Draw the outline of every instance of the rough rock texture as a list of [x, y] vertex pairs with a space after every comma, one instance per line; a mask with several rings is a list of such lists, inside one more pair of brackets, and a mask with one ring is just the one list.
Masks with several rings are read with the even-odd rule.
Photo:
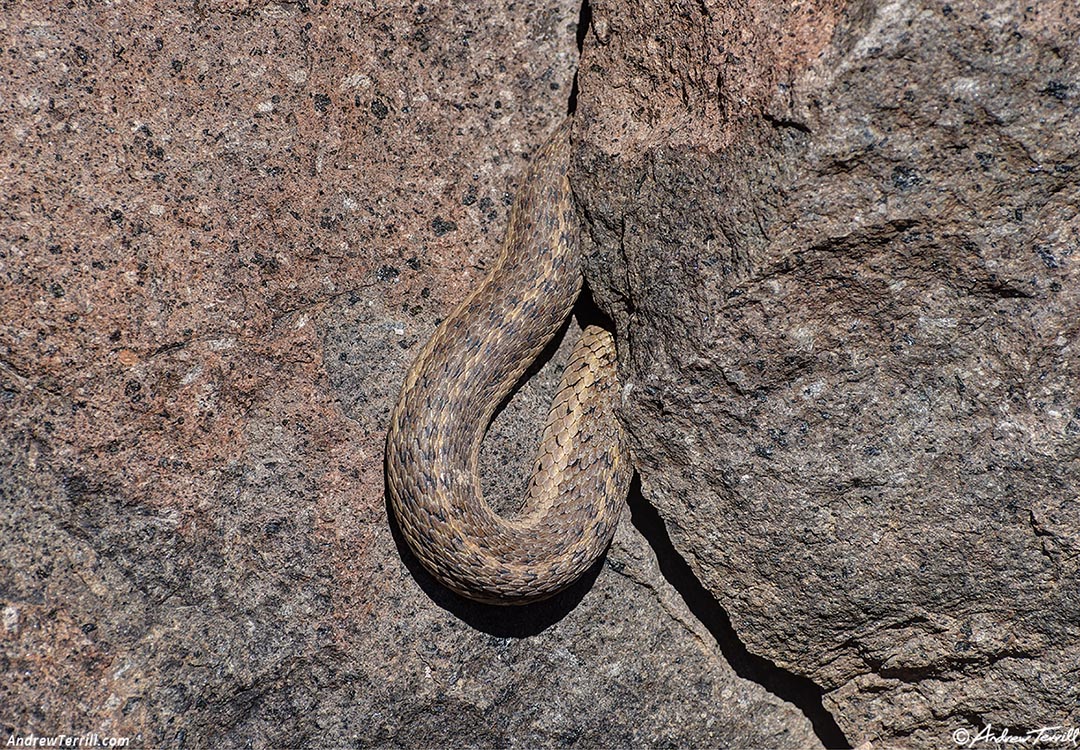
[[[548, 604], [513, 612], [465, 605], [434, 586], [398, 548], [386, 516], [381, 455], [387, 416], [407, 365], [438, 321], [477, 279], [498, 249], [512, 192], [525, 160], [566, 111], [576, 59], [577, 4], [567, 2], [373, 3], [200, 0], [193, 2], [5, 3], [0, 18], [0, 237], [0, 742], [35, 735], [99, 733], [150, 747], [406, 746], [817, 746], [844, 742], [814, 685], [744, 650], [711, 595], [690, 576], [654, 511], [638, 496], [605, 565], [575, 590]], [[557, 354], [499, 418], [486, 458], [492, 496], [514, 498], [561, 355]]]
[[595, 296], [616, 320], [626, 400], [623, 416], [632, 434], [645, 497], [668, 525], [674, 546], [724, 609], [747, 649], [822, 686], [826, 705], [851, 743], [944, 748], [957, 730], [1080, 726], [1080, 11], [1075, 2], [804, 2], [785, 14], [772, 2], [643, 3], [596, 0], [581, 63], [575, 182], [593, 247], [590, 280]]

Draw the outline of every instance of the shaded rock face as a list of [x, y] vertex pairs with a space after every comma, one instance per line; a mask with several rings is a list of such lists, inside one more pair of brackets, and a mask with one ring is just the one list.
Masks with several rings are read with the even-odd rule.
[[[1080, 348], [1080, 10], [1069, 2], [1019, 4], [964, 2], [821, 3], [807, 17], [751, 4], [722, 11], [596, 1], [582, 60], [575, 184], [591, 245], [590, 286], [617, 324], [625, 418], [646, 498], [668, 525], [674, 546], [721, 605], [749, 650], [817, 683], [848, 741], [943, 747], [958, 728], [1009, 727], [1016, 734], [1046, 726], [1080, 724]], [[687, 41], [671, 52], [673, 34]]]

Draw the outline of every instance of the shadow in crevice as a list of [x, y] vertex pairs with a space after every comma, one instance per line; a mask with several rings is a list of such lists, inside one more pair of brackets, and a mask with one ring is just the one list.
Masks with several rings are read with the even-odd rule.
[[[579, 13], [576, 35], [576, 45], [580, 57], [584, 47], [584, 42], [592, 21], [592, 11], [589, 0], [583, 0]], [[575, 71], [568, 100], [567, 115], [572, 117], [576, 111], [579, 94], [578, 72]]]
[[851, 745], [830, 713], [824, 708], [822, 700], [823, 691], [812, 680], [792, 673], [749, 651], [737, 636], [725, 611], [716, 599], [695, 576], [689, 565], [674, 547], [664, 523], [656, 510], [646, 502], [641, 492], [640, 479], [635, 475], [628, 500], [633, 525], [645, 538], [655, 552], [662, 575], [681, 596], [692, 614], [710, 631], [724, 657], [738, 676], [757, 683], [773, 694], [799, 708], [809, 720], [817, 736], [827, 749], [851, 748]]
[[589, 0], [583, 0], [580, 8], [576, 32], [576, 44], [579, 54], [583, 53], [584, 42], [591, 24], [593, 15], [591, 5]]
[[595, 303], [588, 281], [583, 281], [583, 286], [573, 309], [573, 316], [581, 330], [591, 325], [599, 326], [614, 333], [615, 329], [614, 322], [606, 312]]

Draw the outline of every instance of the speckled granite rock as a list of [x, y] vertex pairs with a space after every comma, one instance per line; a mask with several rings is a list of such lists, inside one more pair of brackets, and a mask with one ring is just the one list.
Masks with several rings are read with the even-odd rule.
[[[1080, 726], [1080, 348], [1080, 12], [1075, 3], [896, 2], [806, 3], [786, 15], [771, 3], [645, 4], [597, 0], [582, 60], [575, 185], [588, 221], [593, 293], [616, 319], [627, 398], [623, 416], [632, 433], [644, 496], [669, 526], [674, 546], [726, 611], [747, 649], [821, 685], [827, 706], [851, 743], [911, 747], [951, 747], [955, 730]], [[809, 19], [819, 35], [787, 32]]]
[[[396, 547], [384, 506], [382, 448], [386, 418], [408, 363], [445, 311], [474, 283], [498, 248], [510, 196], [527, 157], [565, 112], [578, 56], [574, 35], [579, 8], [567, 2], [416, 4], [199, 0], [193, 3], [10, 3], [0, 16], [4, 55], [0, 94], [0, 231], [0, 611], [0, 740], [62, 733], [128, 737], [145, 747], [405, 746], [817, 746], [844, 742], [813, 685], [745, 651], [710, 594], [694, 581], [667, 541], [663, 523], [639, 497], [604, 567], [575, 590], [546, 605], [513, 613], [465, 605], [433, 586]], [[501, 416], [486, 458], [493, 496], [511, 496], [561, 355], [556, 355]]]

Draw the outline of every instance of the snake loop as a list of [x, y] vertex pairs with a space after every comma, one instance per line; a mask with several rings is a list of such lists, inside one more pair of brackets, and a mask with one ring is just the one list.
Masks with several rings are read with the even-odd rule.
[[604, 329], [589, 325], [574, 349], [550, 409], [522, 512], [513, 520], [498, 516], [482, 498], [478, 473], [479, 446], [496, 409], [568, 317], [583, 283], [578, 225], [568, 180], [570, 120], [565, 121], [533, 158], [512, 208], [501, 256], [486, 279], [443, 322], [410, 368], [391, 419], [386, 451], [389, 496], [403, 536], [424, 567], [445, 586], [470, 599], [497, 604], [521, 604], [547, 598], [574, 582], [607, 549], [625, 501], [632, 471], [623, 435], [614, 413], [618, 390], [613, 337]]

